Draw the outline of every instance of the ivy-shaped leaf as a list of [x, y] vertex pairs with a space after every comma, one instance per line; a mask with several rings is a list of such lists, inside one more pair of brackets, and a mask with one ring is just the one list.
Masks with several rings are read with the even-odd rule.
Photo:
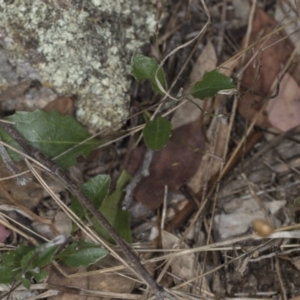
[[[46, 112], [40, 110], [36, 110], [32, 112], [17, 112], [13, 115], [5, 119], [16, 123], [15, 127], [19, 132], [29, 143], [48, 157], [52, 159], [64, 152], [70, 149], [71, 150], [54, 160], [57, 164], [63, 168], [67, 168], [75, 164], [76, 164], [76, 157], [80, 155], [87, 157], [95, 147], [99, 145], [100, 142], [94, 139], [88, 141], [78, 146], [77, 145], [91, 136], [86, 129], [76, 121], [73, 117], [65, 115], [61, 115], [54, 111]], [[0, 133], [3, 141], [20, 150], [23, 150], [20, 146], [7, 132], [0, 128]], [[22, 156], [9, 149], [7, 150], [14, 161], [18, 161], [22, 159]]]
[[131, 72], [135, 79], [139, 81], [139, 80], [146, 79], [150, 80], [152, 87], [153, 90], [162, 94], [164, 94], [163, 93], [157, 84], [155, 77], [156, 71], [157, 73], [157, 78], [161, 85], [161, 86], [165, 88], [165, 77], [163, 69], [161, 67], [158, 71], [159, 66], [155, 59], [142, 55], [138, 54], [132, 57], [132, 63], [131, 61], [132, 70]]
[[155, 120], [149, 121], [147, 122], [145, 127], [143, 131], [143, 136], [146, 146], [151, 149], [155, 151], [159, 150], [166, 146], [167, 143], [171, 135], [171, 123], [166, 119], [162, 117], [157, 117], [153, 119]]
[[[124, 189], [131, 179], [131, 176], [124, 170], [118, 179], [115, 191], [106, 198], [103, 202], [100, 207], [101, 212], [112, 226], [116, 230], [119, 235], [129, 243], [133, 242], [132, 241], [131, 237], [130, 224], [130, 214], [126, 211], [122, 210], [122, 203], [124, 196]], [[94, 227], [98, 234], [111, 243], [115, 243], [108, 233], [99, 222], [93, 216], [91, 219], [93, 223]]]
[[193, 87], [191, 91], [192, 96], [203, 100], [207, 98], [215, 96], [218, 92], [222, 90], [226, 90], [235, 89], [235, 84], [234, 84], [232, 79], [221, 73], [220, 73], [218, 69], [209, 72], [205, 72], [205, 73], [202, 80], [196, 83]]
[[75, 243], [71, 244], [63, 251], [57, 256], [63, 263], [69, 266], [73, 267], [88, 266], [95, 263], [106, 256], [107, 256], [108, 252], [107, 250], [100, 246], [91, 242], [83, 241], [80, 246]]

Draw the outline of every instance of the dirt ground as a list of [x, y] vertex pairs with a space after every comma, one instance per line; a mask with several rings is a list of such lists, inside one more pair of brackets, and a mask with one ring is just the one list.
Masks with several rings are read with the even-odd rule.
[[[149, 176], [142, 178], [132, 192], [134, 198], [129, 207], [132, 246], [150, 274], [176, 299], [297, 299], [300, 295], [300, 234], [298, 222], [300, 218], [300, 157], [300, 114], [299, 25], [300, 3], [288, 0], [276, 1], [217, 0], [209, 2], [169, 0], [158, 2], [156, 14], [160, 15], [159, 3], [163, 5], [158, 32], [144, 48], [144, 53], [160, 62], [167, 57], [163, 67], [168, 85], [168, 93], [179, 100], [168, 97], [162, 102], [162, 96], [153, 92], [149, 81], [132, 82], [131, 89], [130, 117], [117, 133], [112, 130], [96, 138], [103, 139], [103, 145], [94, 150], [88, 158], [78, 157], [77, 164], [68, 170], [71, 177], [79, 185], [100, 174], [109, 174], [111, 179], [110, 192], [118, 190], [118, 180], [125, 169], [133, 178], [145, 161], [148, 152], [136, 128], [158, 110], [159, 115], [166, 114], [172, 123], [172, 136], [167, 146], [154, 154], [148, 165]], [[115, 253], [126, 261], [123, 250], [111, 243], [110, 255], [90, 267], [68, 268], [56, 262], [48, 267], [49, 279], [43, 283], [33, 282], [29, 291], [22, 287], [6, 296], [7, 286], [0, 284], [1, 296], [9, 299], [155, 299], [145, 282], [116, 257]], [[0, 225], [1, 253], [21, 245], [41, 244], [45, 238], [52, 239], [59, 233], [68, 237], [69, 241], [85, 239], [87, 234], [78, 229], [74, 231], [74, 223], [36, 180], [32, 180], [26, 187], [16, 186], [14, 179], [0, 181], [0, 218], [15, 225], [11, 227]], [[189, 93], [193, 84], [201, 79], [205, 73], [216, 69], [233, 79], [237, 90], [218, 93], [215, 97], [202, 100], [193, 98]], [[21, 82], [17, 98], [2, 93], [2, 116], [9, 115], [20, 107], [26, 109], [25, 98], [40, 89], [40, 82]], [[68, 189], [56, 178], [40, 171], [46, 183], [63, 204], [69, 207], [73, 199]], [[47, 110], [53, 109], [63, 114], [73, 114], [73, 98], [62, 95], [47, 106]], [[5, 178], [11, 175], [2, 162], [0, 178]], [[20, 172], [29, 169], [24, 162], [17, 165]], [[87, 219], [84, 226], [92, 227], [92, 219]], [[71, 276], [62, 275], [63, 271]]]

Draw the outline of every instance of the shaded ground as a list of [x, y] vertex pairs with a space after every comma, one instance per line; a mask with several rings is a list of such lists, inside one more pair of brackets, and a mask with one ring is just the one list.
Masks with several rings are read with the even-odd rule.
[[[299, 232], [297, 223], [299, 219], [299, 142], [298, 95], [299, 69], [293, 41], [285, 38], [285, 33], [271, 34], [271, 39], [262, 41], [247, 52], [240, 52], [240, 60], [230, 59], [245, 46], [257, 41], [264, 35], [275, 31], [278, 25], [272, 16], [278, 16], [278, 9], [281, 4], [269, 3], [258, 3], [260, 10], [252, 10], [247, 1], [228, 1], [207, 3], [213, 21], [197, 41], [177, 51], [166, 61], [164, 68], [169, 85], [176, 81], [170, 92], [173, 96], [193, 82], [200, 80], [205, 71], [210, 71], [221, 65], [220, 69], [235, 79], [239, 93], [235, 95], [218, 95], [212, 99], [201, 101], [194, 100], [198, 106], [190, 103], [176, 110], [173, 117], [173, 128], [178, 127], [173, 133], [171, 145], [156, 155], [150, 167], [149, 181], [135, 191], [135, 196], [140, 202], [133, 202], [130, 208], [132, 222], [131, 227], [136, 248], [143, 260], [151, 260], [146, 267], [168, 289], [177, 290], [176, 299], [253, 298], [291, 299], [300, 295], [299, 268]], [[205, 25], [207, 17], [201, 3], [170, 1], [165, 9], [166, 13], [157, 40], [153, 39], [151, 46], [145, 48], [145, 53], [160, 60], [177, 48], [194, 38]], [[120, 174], [124, 167], [134, 175], [144, 158], [145, 150], [142, 146], [131, 152], [139, 138], [139, 133], [120, 139], [112, 145], [96, 150], [87, 160], [79, 159], [78, 165], [70, 169], [70, 174], [80, 183], [96, 175], [105, 173], [111, 175], [113, 191]], [[141, 299], [146, 287], [135, 279], [133, 274], [125, 270], [110, 271], [108, 275], [83, 276], [81, 280], [70, 279], [65, 284], [52, 268], [53, 285], [74, 287], [120, 293], [113, 297], [102, 295], [98, 298]], [[147, 114], [154, 112], [162, 98], [154, 94], [148, 82], [137, 83], [133, 81], [131, 91], [132, 102], [131, 109], [132, 117], [123, 128], [124, 131], [144, 122]], [[26, 207], [44, 218], [57, 216], [59, 209], [56, 204], [43, 194], [43, 190], [38, 184], [29, 191], [35, 195]], [[70, 204], [70, 194], [49, 177], [48, 182], [65, 204]], [[104, 270], [120, 264], [110, 257], [90, 268], [78, 271]], [[13, 233], [5, 243], [15, 245], [28, 241]], [[172, 258], [172, 251], [183, 240], [182, 248], [190, 250]], [[161, 114], [167, 112], [178, 104], [168, 100], [160, 109]], [[18, 212], [5, 211], [6, 215], [13, 215], [22, 224], [29, 221]], [[286, 17], [297, 10], [284, 8]], [[16, 198], [10, 186], [3, 188]], [[154, 258], [171, 253], [156, 263]], [[70, 231], [71, 222], [61, 225]], [[165, 183], [170, 187], [167, 194], [164, 189]], [[33, 227], [31, 219], [29, 225], [36, 230], [40, 223]], [[268, 237], [263, 233], [266, 224]], [[262, 223], [251, 223], [258, 218]], [[70, 274], [79, 270], [67, 270]], [[10, 203], [2, 201], [2, 205]]]

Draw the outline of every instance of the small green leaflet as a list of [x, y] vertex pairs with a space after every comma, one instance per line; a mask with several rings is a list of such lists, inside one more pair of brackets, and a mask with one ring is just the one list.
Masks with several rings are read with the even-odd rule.
[[138, 54], [132, 57], [132, 61], [131, 63], [132, 69], [131, 73], [135, 78], [138, 81], [143, 79], [147, 79], [151, 81], [152, 88], [155, 92], [159, 92], [160, 94], [164, 94], [163, 93], [159, 87], [156, 82], [155, 77], [156, 71], [157, 73], [157, 78], [160, 82], [161, 86], [165, 88], [165, 77], [163, 69], [161, 67], [158, 71], [159, 66], [155, 59], [142, 55]]
[[30, 281], [28, 278], [22, 278], [18, 279], [21, 280], [22, 284], [25, 288], [30, 289], [31, 282]]
[[59, 254], [56, 258], [60, 259], [63, 263], [69, 266], [73, 267], [88, 266], [95, 263], [106, 256], [108, 255], [108, 251], [100, 246], [91, 242], [83, 241], [80, 245], [73, 243], [69, 245], [66, 249]]
[[145, 127], [143, 131], [143, 136], [146, 146], [151, 149], [155, 151], [157, 151], [165, 147], [171, 135], [171, 123], [165, 118], [158, 116], [160, 117], [155, 117], [154, 120], [150, 121], [147, 122]]
[[3, 284], [9, 284], [13, 282], [16, 278], [16, 277], [21, 271], [21, 269], [19, 268], [17, 269], [10, 266], [4, 264], [0, 264], [0, 283]]
[[42, 245], [31, 251], [22, 257], [20, 264], [23, 270], [25, 271], [29, 269], [33, 269], [37, 267], [40, 268], [44, 267], [52, 261], [53, 257], [59, 246], [52, 246], [46, 247], [44, 246], [48, 244], [47, 243]]
[[12, 250], [5, 253], [1, 255], [2, 263], [3, 263], [8, 266], [15, 267], [16, 267], [20, 266], [20, 262], [23, 256], [30, 252], [34, 250], [34, 248], [28, 246], [20, 245], [14, 250]]
[[[94, 139], [88, 141], [78, 146], [77, 145], [91, 136], [86, 129], [76, 121], [73, 117], [65, 115], [61, 115], [54, 111], [46, 112], [40, 110], [36, 110], [32, 112], [17, 112], [13, 115], [5, 119], [16, 123], [15, 127], [24, 138], [33, 146], [51, 159], [70, 149], [70, 151], [54, 160], [61, 168], [67, 168], [76, 164], [76, 157], [80, 155], [87, 157], [95, 147], [101, 143]], [[0, 129], [0, 133], [3, 141], [22, 151], [22, 149], [16, 141], [10, 137], [8, 133], [2, 129]], [[23, 157], [9, 149], [7, 150], [14, 161], [20, 161]]]
[[[122, 210], [121, 205], [123, 198], [123, 190], [130, 180], [131, 178], [128, 173], [122, 172], [116, 186], [116, 190], [112, 194], [107, 197], [110, 184], [110, 177], [107, 175], [99, 175], [91, 179], [82, 186], [81, 189], [84, 193], [102, 213], [121, 237], [123, 237], [126, 241], [131, 242], [130, 221], [128, 212]], [[93, 223], [93, 228], [104, 238], [110, 242], [114, 243], [110, 236], [98, 221], [93, 217], [91, 213], [84, 208], [75, 197], [72, 197], [71, 209], [75, 214], [83, 220], [87, 214]]]
[[294, 203], [296, 207], [297, 205], [299, 208], [300, 204], [300, 197], [298, 197], [294, 199]]
[[206, 98], [212, 97], [216, 95], [219, 91], [223, 90], [227, 90], [234, 89], [236, 88], [234, 83], [232, 79], [221, 73], [220, 73], [218, 69], [215, 69], [215, 70], [208, 72], [205, 73], [202, 80], [196, 83], [193, 87], [191, 91], [191, 95], [196, 98], [202, 99], [203, 100]]
[[25, 246], [20, 245], [16, 250], [12, 250], [5, 253], [1, 255], [2, 262], [0, 265], [0, 283], [11, 283], [17, 280], [21, 281], [26, 288], [30, 287], [32, 277], [38, 282], [44, 280], [47, 276], [47, 272], [40, 269], [50, 263], [53, 259], [53, 257], [59, 246], [51, 246], [51, 242], [42, 245], [36, 248]]
[[32, 277], [38, 282], [40, 282], [44, 280], [48, 277], [48, 273], [44, 270], [39, 269], [35, 270], [32, 270], [31, 273]]
[[[101, 174], [97, 176], [90, 179], [85, 183], [81, 186], [81, 189], [84, 194], [88, 197], [98, 209], [106, 197], [108, 193], [110, 184], [111, 182], [110, 177], [107, 175]], [[84, 216], [87, 210], [87, 209], [82, 207], [82, 206], [76, 197], [72, 196], [72, 200], [71, 205], [70, 207], [75, 214], [82, 220]]]
[[97, 176], [90, 179], [84, 184], [82, 185], [81, 189], [86, 196], [90, 199], [98, 209], [107, 196], [109, 189], [111, 181], [110, 176], [103, 174], [101, 174]]
[[[131, 180], [131, 176], [125, 171], [123, 171], [120, 176], [117, 182], [115, 191], [106, 198], [103, 202], [100, 207], [100, 211], [120, 236], [129, 243], [133, 242], [132, 241], [131, 237], [130, 224], [130, 214], [126, 211], [122, 210], [122, 203], [124, 196], [124, 190], [126, 186]], [[99, 222], [93, 216], [91, 219], [93, 223], [95, 229], [98, 234], [111, 243], [115, 244], [115, 242], [108, 233]]]

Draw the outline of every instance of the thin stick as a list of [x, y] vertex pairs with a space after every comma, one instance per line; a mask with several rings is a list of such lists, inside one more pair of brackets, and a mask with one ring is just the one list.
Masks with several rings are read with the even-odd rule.
[[277, 257], [275, 257], [275, 263], [276, 271], [278, 278], [279, 284], [281, 295], [283, 300], [287, 300], [288, 299], [286, 294], [286, 290], [284, 284], [282, 276], [281, 271], [279, 260], [279, 258]]
[[125, 254], [145, 281], [151, 288], [156, 297], [160, 300], [164, 300], [164, 296], [166, 297], [170, 297], [164, 289], [164, 288], [157, 283], [141, 263], [139, 259], [128, 244], [123, 240], [109, 223], [99, 210], [94, 205], [85, 195], [67, 173], [63, 170], [51, 160], [49, 159], [43, 154], [28, 143], [19, 133], [12, 125], [5, 123], [0, 123], [0, 127], [7, 131], [11, 137], [15, 139], [28, 154], [33, 157], [37, 160], [41, 162], [49, 169], [52, 174], [56, 176], [68, 187], [71, 192], [75, 195], [82, 205], [89, 209], [91, 212], [107, 231], [117, 244], [121, 247]]
[[144, 157], [144, 160], [141, 167], [138, 171], [133, 178], [133, 179], [130, 184], [129, 183], [126, 188], [126, 192], [122, 205], [122, 209], [126, 211], [129, 207], [132, 201], [133, 197], [133, 192], [138, 183], [140, 182], [143, 177], [148, 177], [150, 173], [149, 172], [149, 168], [153, 157], [154, 151], [150, 149], [148, 149]]
[[[25, 176], [20, 175], [20, 172], [11, 158], [8, 153], [5, 147], [1, 144], [0, 145], [0, 155], [2, 159], [4, 164], [6, 167], [12, 174], [17, 175], [16, 180], [17, 185], [23, 186], [27, 184], [31, 179], [29, 178], [23, 177]], [[1, 137], [0, 139], [1, 141]]]

